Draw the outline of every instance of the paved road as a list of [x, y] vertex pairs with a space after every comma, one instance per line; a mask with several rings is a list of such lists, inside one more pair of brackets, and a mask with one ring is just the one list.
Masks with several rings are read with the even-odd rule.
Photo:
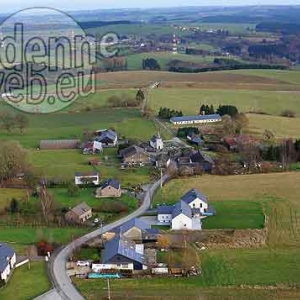
[[[97, 237], [101, 234], [109, 231], [116, 227], [120, 226], [126, 222], [141, 215], [150, 207], [151, 201], [156, 191], [159, 187], [161, 182], [162, 181], [158, 180], [149, 188], [144, 197], [143, 203], [140, 208], [131, 214], [113, 223], [106, 225], [102, 229], [98, 229], [74, 241], [70, 244], [65, 247], [51, 259], [50, 266], [50, 270], [51, 280], [53, 284], [54, 289], [36, 299], [41, 300], [82, 300], [84, 299], [72, 283], [66, 271], [66, 263], [69, 257], [75, 248], [80, 246], [88, 241]], [[168, 175], [163, 175], [163, 183], [168, 180]]]

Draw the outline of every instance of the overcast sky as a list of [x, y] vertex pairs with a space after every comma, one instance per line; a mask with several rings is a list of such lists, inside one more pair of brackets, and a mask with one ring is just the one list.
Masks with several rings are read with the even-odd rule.
[[300, 0], [245, 0], [244, 1], [238, 0], [166, 0], [145, 0], [141, 1], [135, 0], [42, 0], [44, 1], [36, 0], [0, 0], [0, 13], [4, 13], [17, 11], [17, 10], [29, 7], [44, 6], [65, 10], [97, 9], [106, 8], [144, 8], [155, 7], [198, 6], [203, 6], [218, 5], [222, 6], [247, 5], [300, 5]]

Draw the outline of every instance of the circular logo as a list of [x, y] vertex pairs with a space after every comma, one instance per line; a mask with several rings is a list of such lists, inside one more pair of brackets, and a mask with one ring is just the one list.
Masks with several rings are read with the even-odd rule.
[[79, 24], [68, 15], [60, 11], [47, 8], [34, 8], [20, 11], [7, 18], [0, 26], [0, 96], [3, 101], [20, 110], [30, 113], [49, 113], [64, 109], [80, 97], [84, 97], [94, 91], [95, 77], [93, 67], [96, 62], [96, 43], [95, 38], [86, 34]]

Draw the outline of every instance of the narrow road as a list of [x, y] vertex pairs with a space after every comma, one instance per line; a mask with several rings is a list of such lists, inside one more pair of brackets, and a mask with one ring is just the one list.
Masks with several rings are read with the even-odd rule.
[[[136, 211], [129, 215], [119, 220], [105, 226], [101, 229], [98, 229], [84, 236], [79, 238], [71, 243], [65, 247], [51, 259], [50, 264], [50, 272], [51, 280], [53, 284], [53, 289], [47, 293], [35, 299], [42, 300], [82, 300], [84, 299], [77, 289], [72, 283], [66, 271], [66, 263], [69, 257], [72, 253], [74, 249], [82, 245], [92, 239], [96, 238], [101, 234], [110, 231], [116, 227], [120, 226], [130, 220], [139, 216], [145, 212], [149, 208], [154, 195], [156, 191], [160, 186], [161, 180], [159, 179], [149, 188], [144, 197], [142, 205]], [[168, 175], [164, 175], [161, 182], [165, 183], [168, 179]]]

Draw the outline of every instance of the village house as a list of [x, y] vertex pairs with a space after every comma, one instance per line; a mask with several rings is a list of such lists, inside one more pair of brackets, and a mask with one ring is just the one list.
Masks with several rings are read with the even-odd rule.
[[86, 143], [85, 143], [82, 148], [83, 150], [83, 154], [87, 155], [90, 154], [102, 153], [103, 151], [103, 147], [101, 142], [95, 141], [90, 141]]
[[103, 183], [101, 187], [97, 189], [96, 193], [96, 197], [99, 198], [117, 198], [121, 197], [122, 192], [121, 189], [120, 182], [114, 179], [108, 179]]
[[[123, 236], [117, 235], [112, 239], [105, 243], [105, 248], [102, 253], [101, 258], [102, 265], [98, 265], [98, 273], [103, 269], [126, 270], [140, 270], [147, 269], [147, 266], [145, 265], [144, 248], [144, 244], [137, 244], [129, 240]], [[93, 267], [96, 268], [96, 266]]]
[[222, 121], [222, 119], [220, 115], [218, 114], [212, 114], [210, 115], [206, 115], [188, 116], [178, 117], [174, 117], [170, 119], [170, 122], [175, 125], [197, 124], [205, 124], [214, 123]]
[[120, 154], [119, 154], [124, 164], [130, 165], [134, 165], [138, 164], [140, 165], [147, 164], [151, 164], [151, 158], [149, 154], [142, 148], [138, 146], [134, 145], [120, 151]]
[[108, 129], [104, 129], [106, 130], [100, 130], [96, 131], [97, 138], [96, 136], [95, 140], [97, 141], [101, 143], [102, 143], [103, 147], [116, 147], [118, 144], [118, 137], [116, 132], [112, 130]]
[[71, 209], [65, 214], [65, 218], [68, 222], [80, 224], [84, 223], [92, 217], [92, 209], [84, 202]]
[[172, 230], [201, 230], [202, 227], [201, 218], [214, 215], [214, 211], [208, 204], [206, 197], [202, 193], [195, 189], [192, 189], [182, 196], [176, 204], [172, 206], [169, 205], [159, 206], [157, 210], [157, 219], [159, 223], [163, 224], [170, 225]]
[[162, 150], [164, 146], [162, 138], [161, 139], [159, 132], [158, 134], [153, 136], [150, 140], [150, 146], [155, 149], [158, 150]]
[[205, 154], [201, 151], [196, 151], [198, 152], [194, 152], [190, 157], [192, 163], [194, 164], [198, 164], [204, 172], [206, 172], [210, 173], [215, 165], [214, 161], [213, 160], [210, 156]]
[[187, 140], [192, 144], [199, 146], [201, 146], [204, 142], [199, 135], [197, 135], [193, 133], [187, 135]]
[[75, 176], [75, 184], [78, 185], [88, 185], [92, 184], [96, 186], [98, 186], [100, 182], [100, 177], [98, 172], [94, 171], [95, 172], [86, 173], [76, 172], [74, 178]]
[[16, 262], [16, 254], [13, 249], [8, 244], [0, 242], [0, 279], [6, 282], [8, 281], [9, 277], [15, 266]]

